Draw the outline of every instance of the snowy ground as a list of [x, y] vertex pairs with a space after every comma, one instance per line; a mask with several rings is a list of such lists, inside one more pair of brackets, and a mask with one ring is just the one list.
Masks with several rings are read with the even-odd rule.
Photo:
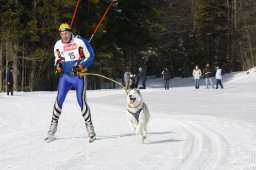
[[43, 140], [47, 133], [52, 113], [52, 109], [57, 92], [15, 92], [13, 97], [0, 92], [0, 169], [35, 170], [123, 170], [230, 170], [256, 170], [256, 164], [256, 91], [255, 87], [256, 81], [256, 71], [251, 69], [251, 73], [247, 75], [243, 72], [234, 73], [224, 76], [224, 90], [206, 89], [204, 85], [197, 91], [191, 86], [192, 78], [186, 79], [176, 78], [171, 81], [172, 88], [168, 91], [163, 90], [162, 83], [157, 80], [150, 80], [148, 83], [151, 88], [141, 91], [144, 99], [148, 106], [151, 113], [151, 118], [148, 128], [148, 137], [144, 144], [140, 144], [139, 139], [130, 129], [125, 115], [126, 103], [126, 96], [123, 90], [99, 90], [87, 92], [88, 101], [92, 111], [92, 117], [97, 135], [97, 140], [93, 143], [89, 144], [80, 110], [76, 100], [74, 91], [69, 92], [65, 102], [56, 135], [57, 140], [51, 143], [47, 143]]

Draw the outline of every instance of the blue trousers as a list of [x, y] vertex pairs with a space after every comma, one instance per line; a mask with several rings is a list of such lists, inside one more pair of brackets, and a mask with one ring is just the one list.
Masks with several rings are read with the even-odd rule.
[[56, 100], [54, 106], [53, 111], [52, 122], [58, 122], [60, 116], [62, 111], [62, 107], [65, 100], [67, 94], [69, 90], [73, 87], [76, 91], [76, 97], [79, 105], [81, 109], [82, 115], [86, 123], [87, 123], [91, 121], [91, 116], [90, 109], [86, 101], [86, 88], [87, 82], [86, 78], [81, 77], [77, 75], [72, 75], [67, 73], [63, 73], [60, 77], [58, 87], [58, 92]]
[[199, 89], [200, 83], [200, 79], [194, 79], [194, 84], [196, 89]]
[[164, 80], [164, 82], [165, 90], [169, 90], [169, 80]]

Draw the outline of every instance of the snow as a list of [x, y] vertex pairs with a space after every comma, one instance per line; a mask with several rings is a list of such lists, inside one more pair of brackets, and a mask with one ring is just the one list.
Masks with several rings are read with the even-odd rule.
[[203, 80], [199, 91], [193, 88], [193, 78], [173, 78], [170, 83], [171, 87], [169, 91], [163, 90], [163, 81], [159, 79], [149, 79], [147, 83], [149, 88], [141, 91], [145, 102], [148, 106], [151, 114], [151, 118], [148, 127], [148, 137], [145, 144], [141, 144], [138, 137], [130, 130], [126, 117], [126, 94], [122, 89], [110, 90], [101, 90], [87, 91], [88, 102], [91, 108], [93, 121], [97, 135], [97, 140], [93, 143], [89, 143], [87, 134], [74, 91], [69, 92], [63, 107], [63, 111], [59, 121], [58, 130], [56, 134], [57, 140], [47, 143], [43, 140], [46, 136], [51, 119], [53, 105], [58, 92], [14, 92], [14, 96], [8, 96], [4, 93], [0, 93], [0, 169], [23, 170], [51, 170], [55, 169], [62, 170], [76, 170], [80, 169], [93, 170], [133, 170], [137, 169], [144, 170], [197, 170], [201, 169], [206, 170], [256, 170], [256, 164], [256, 99], [256, 92], [255, 88], [256, 78], [256, 69], [254, 68], [245, 72], [238, 72], [224, 75], [223, 85], [225, 89], [206, 89]]

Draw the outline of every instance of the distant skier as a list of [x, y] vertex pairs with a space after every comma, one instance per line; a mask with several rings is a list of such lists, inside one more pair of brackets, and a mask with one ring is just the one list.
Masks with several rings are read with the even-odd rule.
[[87, 70], [87, 67], [93, 63], [94, 59], [94, 51], [92, 47], [88, 41], [79, 36], [75, 36], [72, 34], [70, 26], [65, 23], [61, 24], [59, 28], [61, 39], [57, 41], [54, 47], [55, 65], [56, 72], [60, 73], [60, 77], [58, 87], [58, 92], [56, 100], [54, 105], [52, 118], [50, 126], [46, 140], [50, 141], [54, 139], [54, 135], [57, 130], [58, 121], [62, 111], [62, 107], [67, 94], [69, 90], [73, 87], [76, 91], [76, 97], [81, 109], [82, 115], [84, 119], [88, 135], [90, 138], [89, 143], [96, 139], [96, 135], [94, 131], [94, 127], [91, 118], [91, 112], [86, 100], [86, 90], [87, 80], [84, 74]]
[[222, 89], [224, 88], [222, 84], [222, 69], [220, 69], [217, 65], [216, 70], [216, 75], [215, 73], [216, 82], [216, 89], [218, 89], [218, 85], [220, 85]]

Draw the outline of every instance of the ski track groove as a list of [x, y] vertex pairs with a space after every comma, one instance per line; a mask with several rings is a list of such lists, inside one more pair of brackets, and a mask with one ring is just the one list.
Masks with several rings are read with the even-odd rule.
[[[201, 166], [202, 164], [202, 162], [207, 161], [202, 158], [202, 154], [208, 153], [210, 152], [209, 148], [210, 150], [209, 144], [208, 146], [209, 139], [204, 134], [199, 132], [195, 127], [185, 123], [182, 123], [181, 126], [183, 128], [187, 135], [186, 139], [187, 137], [186, 143], [185, 143], [183, 148], [185, 148], [189, 147], [190, 149], [185, 153], [182, 154], [185, 155], [177, 169], [188, 169], [192, 170], [197, 169], [199, 168], [194, 166], [195, 161], [196, 163], [201, 162]], [[208, 141], [208, 142], [203, 141], [206, 140]]]
[[[0, 153], [2, 154], [6, 152], [10, 152], [10, 151], [21, 147], [27, 145], [25, 144], [33, 143], [35, 141], [39, 140], [40, 137], [41, 139], [42, 130], [38, 130], [40, 131], [36, 131], [32, 133], [26, 134], [18, 135], [14, 138], [8, 139], [7, 140], [0, 143], [1, 149], [0, 148]], [[33, 138], [28, 138], [28, 136], [33, 136]], [[22, 139], [24, 140], [21, 140]], [[20, 142], [21, 141], [23, 142]]]
[[[225, 158], [227, 154], [227, 149], [229, 146], [228, 142], [226, 140], [223, 135], [222, 135], [206, 125], [207, 124], [201, 125], [200, 122], [195, 122], [197, 125], [197, 130], [201, 131], [203, 133], [208, 137], [211, 148], [210, 146], [209, 161], [205, 164], [204, 168], [205, 170], [210, 169], [208, 170], [215, 169], [216, 169], [217, 166], [220, 165]], [[191, 124], [190, 122], [189, 124]]]
[[[179, 116], [165, 115], [160, 113], [156, 113], [161, 116], [152, 116], [155, 117], [160, 117], [164, 119], [168, 118], [174, 120], [173, 124], [181, 127], [176, 133], [181, 133], [185, 141], [180, 151], [182, 157], [181, 161], [177, 163], [174, 169], [189, 170], [197, 169], [209, 170], [216, 169], [220, 170], [233, 169], [247, 169], [252, 170], [256, 169], [256, 146], [255, 138], [256, 136], [256, 127], [250, 124], [246, 124], [242, 121], [225, 118], [219, 118], [211, 116], [205, 116], [197, 115], [199, 116], [177, 115]], [[243, 134], [242, 136], [237, 136], [236, 133]], [[171, 126], [172, 130], [178, 130]], [[198, 165], [201, 165], [199, 169]]]

